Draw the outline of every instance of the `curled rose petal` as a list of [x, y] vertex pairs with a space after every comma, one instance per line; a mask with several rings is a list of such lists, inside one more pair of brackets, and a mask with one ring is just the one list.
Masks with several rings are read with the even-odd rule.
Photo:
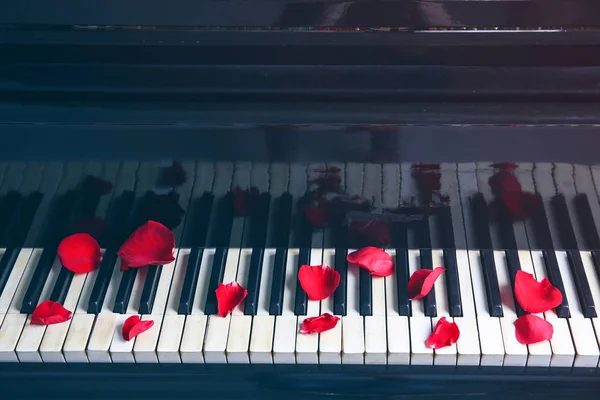
[[562, 295], [559, 289], [553, 286], [546, 277], [539, 283], [532, 274], [519, 270], [515, 277], [515, 297], [524, 310], [533, 313], [538, 313], [545, 312], [556, 307], [562, 303]]
[[69, 236], [62, 240], [58, 247], [57, 252], [59, 258], [62, 265], [69, 270], [75, 273], [86, 273], [95, 270], [100, 264], [102, 256], [99, 244], [93, 237], [86, 233], [79, 233]]
[[525, 314], [517, 319], [515, 322], [515, 335], [517, 340], [522, 344], [531, 344], [540, 342], [551, 339], [553, 335], [553, 328], [552, 324], [541, 318], [532, 314]]
[[72, 316], [72, 312], [66, 309], [59, 303], [50, 300], [46, 300], [38, 305], [31, 315], [31, 325], [47, 325], [61, 323], [69, 320]]
[[408, 290], [410, 300], [415, 300], [423, 298], [430, 292], [439, 276], [446, 270], [442, 267], [437, 267], [432, 270], [426, 269], [420, 269], [414, 272], [410, 278], [408, 284]]
[[123, 244], [117, 253], [121, 258], [121, 270], [126, 270], [131, 267], [137, 267], [149, 265], [161, 265], [168, 264], [174, 260], [173, 252], [175, 245], [175, 240], [174, 235], [170, 230], [160, 223], [153, 221], [149, 221], [138, 228]]
[[328, 266], [322, 265], [316, 266], [302, 265], [299, 270], [298, 277], [301, 287], [307, 294], [308, 299], [313, 300], [322, 300], [330, 296], [338, 286], [340, 281], [340, 274]]
[[433, 331], [431, 335], [427, 338], [426, 342], [426, 346], [433, 349], [438, 349], [450, 346], [457, 342], [459, 338], [460, 334], [459, 328], [455, 322], [448, 322], [446, 317], [440, 318]]
[[319, 333], [332, 329], [336, 326], [340, 318], [332, 315], [328, 313], [325, 313], [317, 317], [312, 317], [306, 318], [303, 322], [301, 327], [300, 332], [304, 334]]
[[230, 282], [232, 283], [225, 284], [219, 283], [218, 287], [215, 292], [218, 304], [218, 312], [221, 317], [225, 317], [238, 305], [244, 300], [248, 293], [247, 290], [236, 282]]
[[364, 247], [347, 255], [347, 261], [369, 270], [372, 276], [381, 277], [390, 276], [393, 272], [393, 262], [391, 256], [386, 252], [380, 248], [368, 246], [370, 247]]
[[154, 324], [154, 320], [146, 320], [142, 321], [138, 315], [133, 315], [125, 320], [122, 330], [122, 336], [124, 340], [129, 341], [135, 337], [151, 328]]

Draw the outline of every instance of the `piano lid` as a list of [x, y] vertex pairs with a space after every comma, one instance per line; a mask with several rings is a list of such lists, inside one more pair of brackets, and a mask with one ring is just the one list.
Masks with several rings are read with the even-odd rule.
[[358, 30], [376, 28], [412, 30], [461, 29], [496, 30], [596, 29], [600, 24], [600, 4], [593, 0], [510, 0], [484, 1], [388, 0], [321, 1], [287, 0], [278, 1], [258, 0], [249, 1], [239, 0], [226, 1], [214, 0], [176, 0], [167, 2], [160, 0], [91, 0], [84, 2], [73, 0], [64, 0], [59, 3], [37, 0], [4, 1], [0, 6], [0, 24], [19, 28], [52, 27], [84, 27], [116, 29], [123, 27], [130, 29], [183, 28], [253, 29], [266, 30], [285, 28], [299, 28], [318, 29], [330, 27], [342, 27], [346, 30]]

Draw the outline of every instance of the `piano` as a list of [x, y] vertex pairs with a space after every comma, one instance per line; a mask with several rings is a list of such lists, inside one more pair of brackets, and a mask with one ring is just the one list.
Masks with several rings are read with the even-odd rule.
[[[599, 3], [591, 0], [474, 0], [252, 1], [26, 0], [0, 3], [0, 391], [5, 398], [321, 398], [337, 396], [350, 398], [463, 399], [469, 397], [532, 399], [596, 398], [600, 381], [600, 137]], [[526, 313], [513, 296], [515, 274], [520, 270], [551, 281], [564, 295], [560, 306], [538, 315], [553, 325], [552, 340], [522, 346], [515, 338], [515, 320]], [[132, 231], [150, 219], [171, 228], [176, 242], [173, 263], [121, 271], [117, 250]], [[61, 265], [56, 252], [61, 240], [75, 232], [88, 232], [98, 239], [104, 255], [98, 270], [75, 275]], [[297, 280], [299, 266], [328, 264], [340, 274], [340, 284], [331, 298], [311, 302]], [[381, 247], [393, 257], [394, 274], [379, 279], [345, 260], [348, 253], [365, 246]], [[417, 269], [447, 268], [425, 299], [409, 301], [406, 282]], [[59, 302], [74, 313], [70, 321], [46, 326], [30, 324], [32, 310], [45, 299]], [[225, 318], [218, 316], [215, 288], [234, 280], [249, 290], [246, 299]], [[456, 345], [434, 351], [424, 343], [441, 317], [456, 322], [462, 333]], [[298, 333], [303, 320], [326, 312], [341, 318], [332, 331], [308, 335]], [[122, 323], [133, 314], [156, 325], [129, 342], [122, 339]], [[506, 194], [496, 184], [502, 176], [520, 189]]]

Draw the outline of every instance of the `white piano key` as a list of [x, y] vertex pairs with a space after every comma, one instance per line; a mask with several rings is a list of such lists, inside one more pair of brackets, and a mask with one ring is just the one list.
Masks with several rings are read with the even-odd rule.
[[516, 340], [515, 325], [517, 318], [516, 310], [514, 302], [512, 285], [511, 285], [505, 251], [494, 251], [494, 256], [503, 309], [503, 316], [500, 320], [505, 351], [504, 366], [519, 366], [523, 367], [527, 364], [528, 353], [527, 346], [520, 343]]
[[[318, 355], [319, 335], [315, 333], [309, 334], [298, 333], [296, 336], [296, 364], [318, 364]], [[308, 299], [307, 306], [307, 315], [298, 317], [297, 333], [301, 330], [302, 323], [307, 318], [320, 316], [320, 301], [317, 301]], [[322, 265], [323, 253], [322, 249], [316, 248], [311, 249], [310, 264], [311, 266]]]
[[[594, 261], [591, 252], [587, 251], [582, 251], [581, 253], [585, 274], [588, 280], [595, 305], [600, 305], [600, 280], [598, 276], [597, 272], [594, 266]], [[594, 329], [596, 335], [596, 339], [599, 346], [600, 346], [600, 317], [595, 317], [591, 319]]]
[[217, 315], [210, 315], [208, 318], [205, 335], [203, 352], [205, 363], [210, 364], [223, 364], [227, 363], [226, 350], [228, 334], [231, 319], [231, 315], [228, 315], [224, 318]]
[[[193, 314], [186, 317], [182, 315], [173, 315], [165, 316], [164, 323], [171, 322], [177, 325], [174, 330], [180, 338], [179, 333], [183, 327], [184, 322], [185, 326], [179, 349], [182, 363], [204, 363], [204, 355], [202, 351], [204, 346], [205, 333], [207, 322], [207, 315], [195, 315]], [[165, 340], [166, 343], [173, 343], [173, 347], [165, 349], [165, 356], [175, 359], [175, 357], [179, 358], [177, 351], [179, 344], [179, 340]], [[161, 331], [161, 341], [164, 333]], [[167, 322], [167, 317], [171, 320]]]
[[[41, 363], [42, 359], [39, 350], [40, 345], [47, 327], [46, 325], [31, 325], [31, 316], [28, 316], [27, 322], [24, 327], [16, 347], [17, 356], [21, 362], [32, 362]], [[39, 303], [41, 303], [49, 299], [50, 295], [62, 266], [60, 262], [57, 258], [51, 268], [41, 293]]]
[[[341, 364], [342, 336], [342, 327], [341, 316], [336, 316], [340, 319], [334, 328], [319, 334], [319, 364]], [[335, 266], [335, 249], [325, 249], [323, 255], [323, 264], [330, 266], [334, 270], [345, 266]], [[333, 309], [334, 307], [333, 295], [321, 301], [321, 314], [330, 313], [328, 314], [334, 315]]]
[[[274, 328], [275, 318], [269, 315], [269, 306], [271, 295], [272, 279], [276, 249], [265, 249], [261, 278], [257, 314], [252, 322], [250, 316], [239, 317], [247, 320], [244, 324], [249, 327], [252, 326], [252, 333], [249, 341], [247, 335], [239, 335], [236, 330], [231, 333], [235, 332], [235, 336], [240, 338], [241, 343], [246, 343], [246, 350], [249, 342], [250, 354], [250, 359], [253, 364], [260, 363], [272, 363], [272, 346], [274, 334]], [[244, 275], [247, 275], [247, 271], [249, 264], [249, 257], [245, 266]], [[239, 318], [235, 316], [232, 318]]]
[[576, 352], [574, 367], [595, 367], [598, 363], [600, 353], [591, 320], [583, 317], [574, 281], [571, 272], [566, 252], [562, 251], [557, 251], [556, 253], [559, 269], [562, 277], [566, 295], [570, 310], [570, 317], [568, 320], [574, 345]]
[[[550, 341], [552, 354], [550, 363], [550, 367], [572, 367], [575, 357], [575, 348], [572, 339], [568, 322], [566, 318], [558, 318], [554, 310], [550, 310], [543, 313], [546, 320], [553, 325], [554, 331], [553, 336]], [[540, 281], [547, 276], [545, 268], [544, 254], [540, 251], [531, 251], [531, 256], [536, 279]]]
[[[549, 367], [552, 357], [552, 351], [549, 340], [541, 342], [528, 345], [527, 346], [529, 353], [529, 357], [527, 361], [527, 366], [534, 367]], [[530, 252], [525, 250], [519, 250], [518, 254], [522, 272], [523, 271], [532, 274], [535, 278], [535, 273]], [[535, 315], [541, 318], [545, 318], [543, 314], [539, 313]]]
[[109, 350], [112, 341], [113, 335], [118, 323], [119, 315], [111, 312], [100, 312], [97, 317], [87, 347], [87, 356], [90, 363], [111, 363], [112, 361]]
[[474, 300], [473, 296], [468, 255], [466, 250], [457, 250], [457, 265], [459, 277], [459, 282], [461, 294], [461, 301], [463, 313], [462, 317], [453, 318], [459, 328], [460, 334], [459, 338], [456, 344], [457, 350], [457, 365], [479, 365], [481, 352]]
[[[244, 300], [232, 310], [231, 319], [226, 351], [228, 363], [249, 363], [249, 345], [252, 326], [252, 317], [244, 315]], [[236, 281], [243, 287], [247, 287], [247, 281], [252, 253], [252, 249], [242, 249], [240, 253], [237, 274], [229, 281]], [[263, 279], [265, 274], [265, 262], [263, 262], [263, 267], [261, 279], [261, 289], [262, 291]], [[262, 304], [261, 299], [262, 292], [259, 292], [259, 309]], [[269, 257], [265, 253], [265, 260]], [[266, 269], [269, 270], [267, 264]]]
[[[426, 346], [425, 342], [432, 332], [431, 317], [425, 317], [423, 299], [411, 301], [412, 315], [409, 319], [410, 327], [411, 359], [411, 365], [433, 365], [434, 353], [433, 349]], [[418, 250], [410, 250], [408, 251], [410, 277], [419, 267], [419, 261], [420, 255]]]
[[[396, 278], [397, 271], [395, 268], [392, 275], [385, 277], [386, 311], [387, 347], [387, 364], [393, 364], [410, 365], [410, 338], [408, 317], [399, 315], [398, 308], [397, 277]], [[387, 248], [386, 252], [391, 255], [396, 266], [396, 250]]]
[[[186, 320], [186, 315], [170, 314], [165, 314], [162, 324], [157, 347], [157, 356], [160, 364], [175, 363], [180, 363], [184, 360], [180, 356], [180, 342], [183, 354], [184, 343], [186, 339], [186, 333], [184, 329], [184, 325], [188, 328], [192, 327], [190, 315]], [[188, 337], [192, 332], [188, 332]]]
[[477, 321], [481, 350], [480, 366], [502, 366], [504, 361], [504, 346], [501, 326], [499, 318], [491, 317], [488, 310], [485, 289], [485, 284], [481, 269], [480, 256], [479, 251], [468, 250], [468, 253], [475, 304], [477, 315]]
[[[454, 318], [450, 317], [447, 291], [446, 286], [446, 275], [442, 273], [436, 281], [433, 289], [436, 295], [437, 317], [432, 319], [431, 324], [433, 330], [441, 318], [445, 317], [448, 322], [454, 322]], [[457, 361], [457, 347], [456, 343], [450, 346], [438, 349], [434, 349], [434, 365], [456, 365]], [[444, 267], [443, 250], [432, 250], [433, 265]]]
[[[185, 315], [178, 315], [178, 307], [181, 294], [181, 290], [189, 260], [191, 249], [187, 248], [183, 248], [178, 251], [175, 266], [166, 304], [165, 313], [162, 319], [160, 331], [156, 348], [156, 353], [159, 363], [182, 363], [182, 358], [179, 353], [180, 344], [185, 333], [184, 327], [187, 326], [187, 320]], [[134, 347], [134, 352], [142, 352], [143, 341], [139, 348]], [[199, 278], [198, 285], [204, 286], [208, 284]], [[202, 262], [202, 267], [205, 267], [204, 262], [207, 251], [205, 250]], [[195, 298], [193, 302], [197, 303], [199, 299]]]
[[62, 350], [66, 363], [86, 363], [89, 361], [87, 356], [86, 349], [91, 332], [95, 322], [96, 316], [92, 314], [76, 313], [73, 316]]
[[135, 363], [135, 359], [133, 353], [133, 348], [136, 338], [131, 339], [130, 341], [127, 341], [123, 338], [122, 331], [123, 326], [127, 318], [134, 316], [134, 314], [122, 314], [118, 315], [116, 327], [113, 333], [113, 336], [110, 347], [110, 355], [113, 363]]
[[[71, 325], [72, 319], [59, 324], [48, 325], [39, 348], [40, 355], [44, 363], [64, 363], [65, 361], [62, 351], [67, 334]], [[75, 312], [79, 300], [87, 280], [94, 281], [97, 270], [87, 274], [75, 274], [72, 279], [71, 284], [63, 305], [66, 309]]]
[[288, 252], [286, 266], [286, 273], [284, 289], [282, 315], [275, 317], [275, 328], [273, 344], [273, 362], [276, 364], [296, 364], [295, 350], [297, 331], [297, 318], [294, 313], [294, 307], [297, 276], [297, 265], [299, 253], [299, 249], [289, 249]]

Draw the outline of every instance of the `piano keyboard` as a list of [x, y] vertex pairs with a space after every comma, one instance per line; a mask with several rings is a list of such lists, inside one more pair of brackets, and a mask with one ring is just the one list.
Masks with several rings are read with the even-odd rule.
[[[325, 168], [339, 168], [340, 186], [347, 195], [368, 199], [374, 209], [412, 208], [421, 196], [409, 164], [275, 164], [182, 162], [185, 182], [174, 189], [155, 183], [169, 165], [146, 162], [76, 162], [64, 164], [0, 164], [0, 348], [0, 362], [42, 363], [138, 363], [439, 365], [597, 368], [600, 357], [600, 325], [596, 304], [600, 304], [600, 242], [598, 231], [600, 204], [595, 182], [600, 178], [599, 167], [562, 164], [520, 164], [515, 171], [524, 191], [538, 194], [541, 201], [531, 217], [514, 221], [497, 208], [488, 181], [495, 172], [490, 163], [440, 165], [440, 192], [449, 199], [432, 214], [418, 214], [412, 223], [392, 223], [391, 240], [383, 247], [394, 259], [394, 273], [386, 278], [373, 277], [365, 270], [346, 262], [346, 254], [358, 248], [335, 228], [313, 229], [298, 205]], [[514, 275], [520, 269], [541, 280], [546, 276], [565, 295], [561, 306], [539, 315], [555, 327], [552, 340], [524, 346], [516, 340], [514, 321], [524, 313], [514, 298]], [[175, 261], [169, 264], [120, 271], [117, 250], [132, 230], [150, 218], [169, 226], [176, 235]], [[85, 274], [72, 274], [59, 264], [55, 247], [79, 222], [102, 218], [106, 227], [99, 241], [105, 255], [99, 269]], [[299, 266], [326, 264], [341, 273], [340, 285], [332, 296], [320, 301], [310, 301], [296, 280]], [[30, 325], [31, 313], [38, 303], [50, 299], [61, 303], [74, 314], [68, 322], [46, 326]], [[408, 300], [407, 280], [417, 269], [445, 267], [432, 292], [421, 300]], [[248, 290], [248, 297], [225, 318], [218, 316], [215, 290], [219, 284], [236, 281]], [[424, 344], [441, 317], [458, 324], [461, 334], [456, 345], [434, 350]], [[341, 318], [335, 329], [318, 334], [299, 334], [303, 320], [327, 312]], [[121, 338], [122, 323], [133, 314], [155, 322], [152, 328], [128, 342]], [[247, 216], [237, 214], [235, 188], [258, 188], [255, 212]], [[110, 191], [105, 192], [79, 190], [86, 175], [112, 184]]]

